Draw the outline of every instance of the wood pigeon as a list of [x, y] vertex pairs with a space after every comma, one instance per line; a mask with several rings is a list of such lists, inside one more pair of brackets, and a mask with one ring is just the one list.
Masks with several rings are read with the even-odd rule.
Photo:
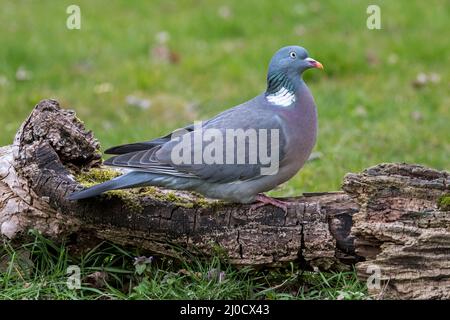
[[[69, 200], [77, 200], [96, 196], [109, 190], [148, 186], [157, 186], [171, 189], [195, 191], [207, 197], [241, 203], [255, 203], [252, 209], [269, 203], [287, 211], [286, 203], [261, 194], [272, 189], [293, 177], [304, 165], [311, 153], [316, 141], [317, 131], [317, 110], [312, 94], [302, 78], [303, 72], [311, 68], [323, 68], [321, 63], [309, 57], [308, 53], [304, 48], [297, 46], [286, 46], [277, 51], [270, 61], [267, 78], [267, 88], [264, 92], [248, 101], [229, 109], [206, 121], [184, 127], [165, 136], [148, 141], [122, 145], [108, 149], [104, 153], [116, 155], [103, 162], [106, 165], [125, 168], [127, 173], [108, 181], [69, 195]], [[268, 164], [267, 158], [277, 163]], [[207, 146], [215, 141], [214, 147]]]

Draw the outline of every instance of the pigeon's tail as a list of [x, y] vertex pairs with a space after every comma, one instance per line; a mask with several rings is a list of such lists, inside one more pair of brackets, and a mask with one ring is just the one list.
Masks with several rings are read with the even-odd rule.
[[93, 197], [99, 195], [104, 192], [111, 190], [130, 188], [134, 187], [143, 186], [151, 180], [154, 175], [142, 172], [134, 171], [125, 174], [120, 176], [113, 179], [81, 191], [74, 192], [68, 196], [68, 200], [78, 200]]

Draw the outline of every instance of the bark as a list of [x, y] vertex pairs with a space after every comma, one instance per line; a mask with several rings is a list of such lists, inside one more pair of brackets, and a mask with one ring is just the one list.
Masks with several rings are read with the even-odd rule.
[[[145, 249], [156, 253], [178, 256], [180, 246], [191, 252], [207, 256], [219, 250], [228, 256], [230, 262], [237, 265], [274, 266], [295, 262], [305, 269], [340, 269], [355, 263], [360, 279], [367, 279], [375, 269], [375, 281], [369, 277], [370, 291], [388, 298], [449, 298], [450, 282], [450, 227], [448, 210], [437, 207], [438, 198], [449, 193], [449, 173], [416, 165], [400, 164], [383, 164], [370, 168], [359, 174], [348, 174], [344, 179], [343, 188], [345, 192], [324, 192], [283, 199], [290, 202], [288, 212], [268, 206], [250, 212], [248, 205], [229, 204], [207, 200], [195, 194], [147, 188], [111, 192], [93, 199], [76, 202], [67, 201], [66, 195], [81, 187], [74, 177], [101, 165], [100, 145], [72, 111], [63, 110], [55, 100], [44, 100], [38, 104], [19, 130], [12, 145], [0, 148], [0, 230], [2, 235], [11, 239], [20, 238], [28, 229], [33, 228], [52, 238], [59, 239], [70, 236], [74, 247], [80, 248], [104, 240]], [[377, 290], [377, 278], [382, 282]]]
[[431, 169], [417, 165], [395, 164], [382, 164], [367, 170], [360, 174], [349, 174], [344, 178], [343, 189], [360, 204], [360, 211], [353, 215], [353, 225], [351, 233], [355, 238], [356, 253], [367, 260], [356, 265], [359, 277], [364, 279], [372, 275], [379, 275], [380, 285], [376, 285], [375, 279], [370, 278], [368, 288], [371, 293], [392, 298], [415, 299], [450, 299], [450, 217], [449, 206], [438, 206], [439, 200], [450, 196], [450, 176], [448, 172]]

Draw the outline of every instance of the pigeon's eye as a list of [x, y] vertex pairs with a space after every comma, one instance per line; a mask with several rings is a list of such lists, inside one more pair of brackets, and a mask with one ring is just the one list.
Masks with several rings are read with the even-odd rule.
[[290, 56], [293, 60], [294, 59], [298, 56], [297, 55], [294, 51], [292, 52], [290, 52]]

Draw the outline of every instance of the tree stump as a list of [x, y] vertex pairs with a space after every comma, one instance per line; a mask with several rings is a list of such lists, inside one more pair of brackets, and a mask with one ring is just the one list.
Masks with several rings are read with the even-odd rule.
[[[144, 249], [157, 253], [177, 257], [180, 251], [175, 247], [182, 247], [191, 252], [207, 256], [219, 250], [235, 265], [278, 266], [293, 262], [306, 269], [343, 269], [355, 263], [360, 278], [368, 281], [370, 291], [386, 298], [450, 298], [450, 222], [446, 195], [450, 194], [449, 173], [411, 164], [380, 164], [359, 174], [349, 174], [344, 178], [343, 191], [308, 194], [293, 198], [285, 198], [289, 203], [287, 215], [279, 208], [267, 206], [251, 212], [250, 206], [213, 201], [191, 193], [152, 188], [142, 188], [123, 191], [113, 191], [96, 198], [75, 202], [66, 200], [67, 195], [80, 187], [80, 177], [94, 177], [105, 179], [116, 172], [101, 167], [100, 145], [72, 111], [61, 109], [57, 101], [44, 99], [37, 105], [18, 131], [12, 145], [0, 148], [0, 234], [10, 239], [21, 239], [31, 227], [52, 238], [59, 239], [70, 236], [73, 247], [91, 246], [103, 240]], [[444, 205], [438, 207], [439, 198]]]

